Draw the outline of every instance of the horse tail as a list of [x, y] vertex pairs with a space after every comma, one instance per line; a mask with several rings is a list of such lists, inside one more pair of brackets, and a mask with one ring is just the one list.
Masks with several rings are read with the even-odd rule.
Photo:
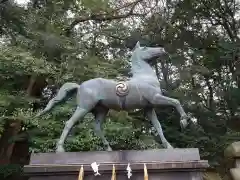
[[62, 102], [66, 101], [69, 97], [73, 95], [73, 92], [76, 92], [80, 86], [79, 84], [75, 83], [66, 83], [62, 85], [58, 92], [56, 96], [50, 100], [44, 110], [41, 111], [35, 116], [38, 117], [50, 111], [53, 107], [61, 102]]

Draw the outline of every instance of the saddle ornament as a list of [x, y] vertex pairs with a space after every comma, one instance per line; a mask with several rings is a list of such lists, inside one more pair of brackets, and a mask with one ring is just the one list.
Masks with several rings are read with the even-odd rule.
[[128, 95], [129, 91], [129, 88], [128, 83], [124, 82], [118, 82], [116, 85], [116, 93], [117, 95], [123, 97], [121, 96], [125, 96]]

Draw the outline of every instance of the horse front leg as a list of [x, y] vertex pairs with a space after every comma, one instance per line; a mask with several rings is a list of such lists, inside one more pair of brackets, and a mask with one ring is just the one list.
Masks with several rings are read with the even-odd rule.
[[150, 102], [154, 105], [170, 105], [175, 107], [179, 113], [181, 117], [180, 120], [180, 121], [181, 128], [186, 128], [186, 127], [188, 124], [189, 117], [187, 115], [179, 101], [179, 100], [172, 98], [167, 97], [162, 95], [163, 94], [158, 93], [154, 96], [153, 96]]
[[160, 123], [157, 117], [155, 110], [152, 107], [151, 109], [147, 109], [146, 112], [145, 110], [147, 118], [151, 121], [154, 127], [157, 131], [159, 136], [160, 136], [162, 143], [164, 147], [169, 149], [172, 148], [173, 148], [169, 142], [168, 142], [163, 133], [163, 131]]

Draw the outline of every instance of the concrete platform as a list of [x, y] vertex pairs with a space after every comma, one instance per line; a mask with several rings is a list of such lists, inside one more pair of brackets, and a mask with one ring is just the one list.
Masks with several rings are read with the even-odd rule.
[[[127, 173], [126, 169], [129, 162], [132, 170], [132, 180], [142, 180], [144, 173], [144, 162], [146, 165], [148, 170], [149, 180], [161, 179], [166, 180], [202, 180], [202, 172], [209, 166], [207, 161], [200, 160], [199, 152], [198, 149], [156, 149], [157, 150], [134, 151], [136, 150], [124, 151], [115, 151], [109, 152], [105, 151], [85, 152], [80, 152], [50, 153], [40, 153], [31, 155], [30, 164], [24, 167], [24, 171], [25, 175], [30, 176], [29, 180], [77, 180], [81, 165], [84, 165], [84, 180], [102, 180], [111, 179], [112, 169], [113, 164], [115, 165], [117, 177], [118, 180], [127, 180]], [[100, 164], [99, 169], [100, 176], [96, 176], [95, 177], [90, 165], [93, 162]]]

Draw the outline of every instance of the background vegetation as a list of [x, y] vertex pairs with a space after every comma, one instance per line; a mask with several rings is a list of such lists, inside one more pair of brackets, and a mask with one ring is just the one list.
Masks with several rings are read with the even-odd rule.
[[[202, 159], [208, 159], [212, 166], [218, 166], [221, 161], [224, 148], [229, 144], [240, 139], [239, 107], [240, 101], [240, 89], [239, 31], [240, 27], [239, 18], [239, 3], [235, 0], [87, 0], [31, 0], [23, 5], [10, 0], [1, 0], [0, 5], [0, 33], [1, 39], [0, 54], [0, 131], [3, 135], [6, 122], [17, 122], [18, 131], [9, 138], [7, 142], [15, 142], [27, 139], [30, 145], [30, 152], [50, 152], [54, 151], [56, 141], [59, 137], [65, 121], [69, 119], [75, 107], [75, 99], [70, 100], [64, 105], [58, 107], [48, 115], [40, 119], [32, 120], [31, 116], [44, 107], [48, 101], [64, 82], [75, 82], [80, 83], [91, 78], [100, 77], [117, 79], [129, 77], [129, 51], [136, 39], [140, 39], [142, 44], [147, 46], [158, 45], [163, 45], [171, 55], [171, 59], [160, 59], [153, 65], [163, 88], [167, 90], [169, 95], [180, 100], [187, 112], [197, 119], [198, 125], [190, 125], [186, 131], [182, 132], [179, 127], [179, 116], [172, 107], [165, 107], [156, 109], [167, 139], [176, 147], [181, 148], [194, 147], [200, 150]], [[143, 111], [125, 112], [117, 112], [111, 111], [103, 127], [107, 138], [114, 150], [160, 148], [159, 138], [149, 122], [143, 118]], [[90, 114], [72, 130], [66, 144], [66, 150], [73, 151], [103, 150], [103, 144], [93, 131], [93, 118]]]

